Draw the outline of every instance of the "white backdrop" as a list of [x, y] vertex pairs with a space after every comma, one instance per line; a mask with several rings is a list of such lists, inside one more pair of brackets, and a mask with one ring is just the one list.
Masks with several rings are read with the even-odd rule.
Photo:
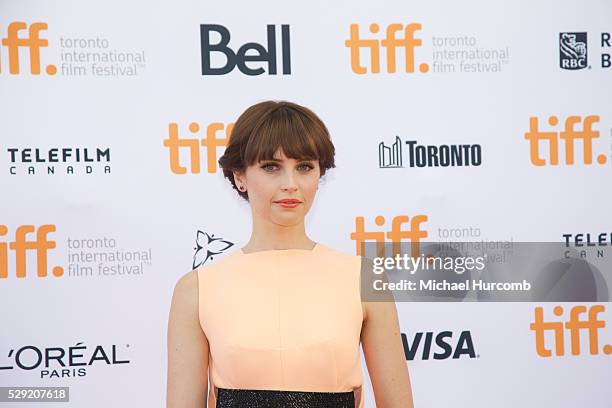
[[[425, 215], [428, 239], [523, 241], [563, 241], [563, 234], [606, 234], [610, 246], [610, 165], [612, 161], [612, 70], [604, 62], [612, 48], [600, 40], [612, 31], [612, 7], [608, 1], [516, 1], [500, 3], [473, 0], [413, 2], [264, 2], [236, 4], [193, 2], [81, 2], [3, 1], [0, 5], [0, 110], [1, 114], [0, 176], [0, 386], [70, 386], [70, 403], [49, 403], [48, 407], [165, 406], [166, 328], [171, 293], [177, 279], [193, 267], [198, 230], [242, 247], [250, 235], [250, 210], [212, 165], [224, 151], [200, 145], [212, 123], [225, 130], [247, 106], [266, 99], [290, 100], [312, 108], [328, 126], [337, 150], [336, 165], [326, 176], [306, 223], [312, 239], [354, 255], [356, 217], [364, 217], [366, 231], [390, 231], [392, 217]], [[452, 331], [449, 343], [454, 348], [462, 331], [469, 331], [476, 357], [423, 359], [421, 345], [409, 366], [416, 407], [536, 407], [609, 406], [612, 395], [610, 384], [611, 327], [600, 329], [596, 354], [590, 354], [588, 331], [581, 332], [581, 354], [572, 356], [568, 331], [565, 336], [565, 355], [539, 356], [531, 326], [536, 306], [543, 306], [546, 321], [567, 322], [572, 304], [488, 303], [399, 303], [401, 329], [411, 344], [417, 333]], [[265, 68], [262, 75], [246, 75], [237, 68], [224, 75], [202, 75], [200, 24], [222, 25], [232, 34], [228, 45], [235, 53], [243, 44], [255, 42], [268, 49], [266, 25], [275, 25], [277, 75], [269, 75], [267, 63], [248, 61], [248, 68]], [[410, 167], [407, 140], [423, 145], [481, 145], [482, 161], [478, 166]], [[575, 164], [567, 164], [562, 133], [567, 117], [579, 115], [578, 132], [585, 118], [595, 114], [598, 137], [592, 139], [592, 164], [584, 163], [582, 139], [575, 139]], [[557, 132], [559, 165], [551, 165], [547, 142], [540, 141], [540, 155], [547, 163], [537, 167], [530, 158], [530, 143], [525, 138], [532, 117], [538, 118], [540, 132]], [[180, 138], [199, 140], [200, 172], [191, 168], [189, 147], [179, 148], [179, 165], [187, 169], [185, 175], [172, 172], [169, 127], [175, 122]], [[373, 73], [368, 47], [361, 48], [357, 62], [346, 44], [355, 23], [361, 40], [378, 40], [380, 73]], [[389, 146], [400, 137], [404, 167], [386, 167], [378, 159], [379, 142]], [[384, 39], [391, 24], [397, 24], [396, 71], [390, 73]], [[281, 25], [289, 25], [290, 74], [283, 74]], [[76, 161], [77, 149], [93, 158], [98, 150], [109, 153], [98, 161]], [[414, 50], [415, 72], [406, 72], [405, 49]], [[226, 63], [221, 53], [212, 53], [211, 64], [218, 68]], [[574, 70], [561, 68], [560, 58], [586, 67]], [[411, 23], [413, 37], [422, 42], [401, 41]], [[605, 302], [600, 320], [610, 321], [609, 302]], [[367, 389], [366, 406], [374, 407], [372, 389]], [[546, 334], [547, 348], [554, 349], [553, 332]], [[555, 317], [553, 307], [561, 305], [566, 313]], [[375, 216], [385, 216], [385, 225], [375, 225]], [[215, 249], [215, 241], [198, 252]], [[46, 361], [45, 354], [63, 359]], [[366, 73], [353, 72], [358, 64]], [[188, 130], [196, 122], [200, 131]], [[223, 129], [215, 137], [227, 137]]]

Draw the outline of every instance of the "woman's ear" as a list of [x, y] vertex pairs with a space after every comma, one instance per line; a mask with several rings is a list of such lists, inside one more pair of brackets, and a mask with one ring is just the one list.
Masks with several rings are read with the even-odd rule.
[[239, 190], [244, 191], [246, 190], [245, 177], [243, 173], [239, 171], [233, 171], [234, 182]]

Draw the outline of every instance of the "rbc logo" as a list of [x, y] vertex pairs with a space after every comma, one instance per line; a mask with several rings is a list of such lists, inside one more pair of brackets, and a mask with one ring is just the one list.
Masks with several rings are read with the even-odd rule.
[[559, 34], [560, 66], [562, 69], [571, 70], [578, 70], [587, 67], [587, 32], [566, 32]]
[[[232, 71], [236, 66], [244, 74], [252, 76], [260, 75], [267, 72], [262, 66], [255, 68], [247, 66], [247, 62], [267, 62], [268, 67], [267, 71], [269, 75], [277, 75], [277, 56], [276, 29], [275, 25], [267, 25], [267, 47], [255, 42], [250, 42], [243, 45], [235, 52], [228, 46], [230, 39], [230, 31], [222, 25], [208, 24], [200, 24], [201, 50], [202, 75], [224, 75]], [[289, 25], [281, 25], [281, 44], [282, 70], [283, 75], [291, 74], [290, 43], [290, 36]], [[224, 66], [213, 68], [211, 64], [211, 55], [214, 51], [224, 55], [227, 61]], [[217, 33], [220, 37], [220, 42], [213, 44], [211, 40], [211, 33]]]

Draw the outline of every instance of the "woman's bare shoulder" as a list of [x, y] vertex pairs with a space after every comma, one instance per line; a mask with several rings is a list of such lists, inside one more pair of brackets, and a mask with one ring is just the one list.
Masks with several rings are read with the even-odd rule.
[[167, 338], [168, 360], [167, 383], [167, 407], [173, 407], [198, 406], [202, 407], [206, 406], [207, 390], [206, 386], [207, 382], [208, 356], [209, 351], [207, 340], [201, 328], [198, 318], [198, 281], [197, 270], [192, 270], [179, 277], [175, 285], [168, 325]]
[[190, 305], [197, 304], [200, 289], [202, 289], [212, 283], [210, 278], [214, 279], [215, 274], [227, 268], [231, 264], [231, 260], [235, 258], [235, 253], [234, 256], [226, 256], [209, 263], [203, 264], [188, 272], [179, 277], [175, 285], [174, 292], [174, 297], [179, 299], [181, 301], [188, 301]]
[[187, 307], [191, 307], [195, 306], [197, 309], [198, 299], [198, 268], [195, 269], [183, 274], [177, 281], [174, 288], [173, 299], [173, 303], [177, 303]]

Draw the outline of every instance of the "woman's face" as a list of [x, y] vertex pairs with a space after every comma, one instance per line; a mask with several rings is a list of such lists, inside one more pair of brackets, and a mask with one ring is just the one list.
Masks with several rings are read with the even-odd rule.
[[245, 187], [254, 216], [258, 217], [278, 225], [287, 226], [299, 224], [303, 221], [313, 202], [316, 194], [320, 177], [320, 168], [317, 160], [298, 160], [287, 158], [279, 148], [274, 156], [274, 160], [263, 160], [248, 167], [242, 175], [234, 173], [235, 179], [239, 186], [241, 182]]

